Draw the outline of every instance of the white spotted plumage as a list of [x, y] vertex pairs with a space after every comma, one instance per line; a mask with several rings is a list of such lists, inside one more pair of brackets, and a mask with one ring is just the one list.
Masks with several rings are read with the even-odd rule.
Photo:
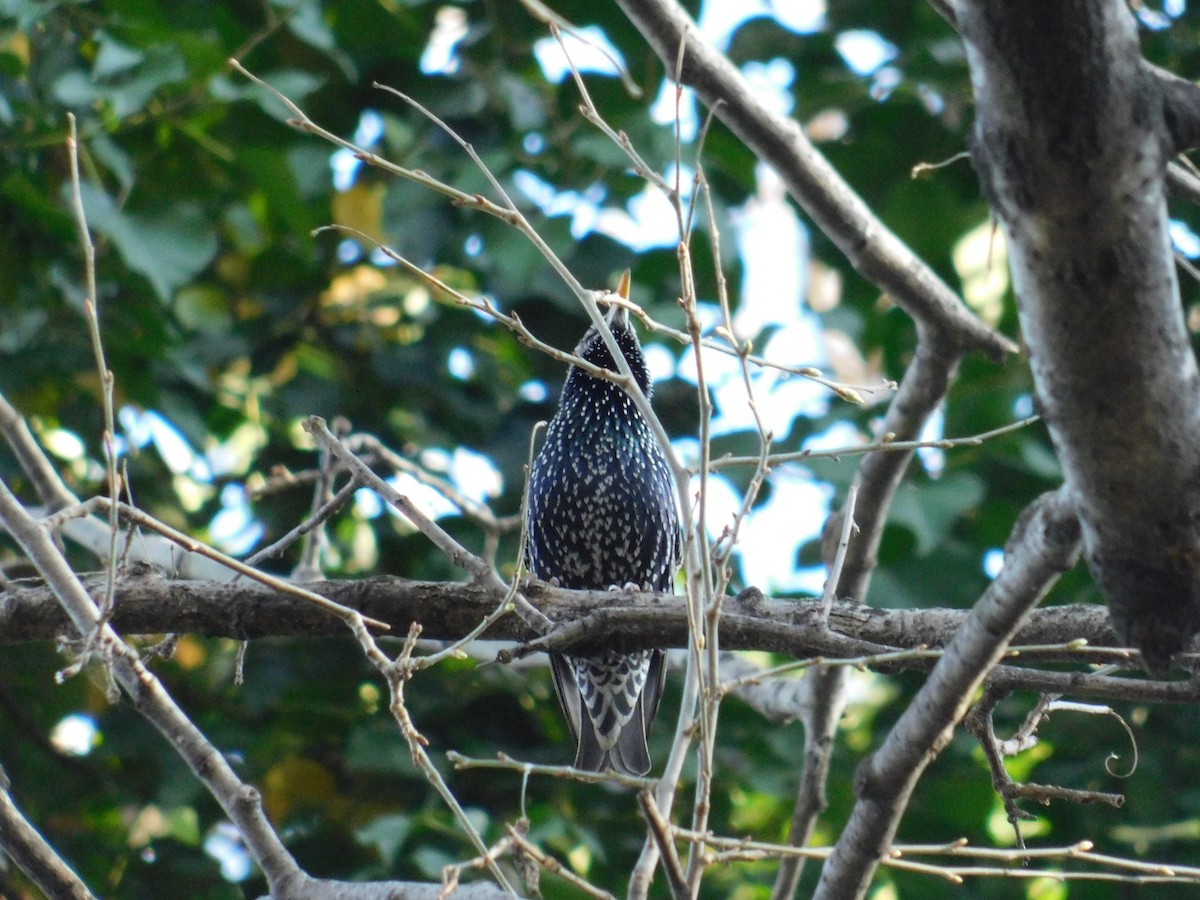
[[[556, 414], [532, 469], [527, 519], [529, 567], [535, 576], [574, 589], [602, 589], [630, 584], [649, 590], [670, 590], [680, 554], [679, 520], [672, 478], [665, 454], [632, 399], [620, 386], [572, 367]], [[551, 654], [556, 691], [578, 743], [576, 768], [644, 775], [651, 766], [645, 738], [659, 701], [665, 668], [662, 649], [609, 652], [583, 658]], [[650, 395], [649, 376], [637, 337], [623, 309], [616, 308], [609, 315], [610, 328], [644, 394]], [[596, 328], [590, 328], [575, 352], [593, 364], [618, 369]]]

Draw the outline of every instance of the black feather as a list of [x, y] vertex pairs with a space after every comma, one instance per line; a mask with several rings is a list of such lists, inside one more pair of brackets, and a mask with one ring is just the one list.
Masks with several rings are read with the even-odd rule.
[[[620, 386], [572, 367], [532, 472], [527, 518], [529, 567], [535, 576], [571, 589], [604, 589], [632, 584], [643, 590], [669, 591], [680, 557], [679, 519], [673, 482], [665, 454], [631, 397]], [[576, 767], [597, 772], [607, 769], [642, 776], [651, 766], [645, 739], [659, 702], [665, 669], [662, 649], [629, 654], [609, 653], [583, 659], [552, 654], [556, 691], [578, 743]], [[607, 319], [619, 347], [642, 391], [649, 397], [652, 388], [641, 346], [624, 310], [615, 307]], [[598, 366], [618, 371], [612, 356], [595, 326], [590, 328], [575, 353]]]

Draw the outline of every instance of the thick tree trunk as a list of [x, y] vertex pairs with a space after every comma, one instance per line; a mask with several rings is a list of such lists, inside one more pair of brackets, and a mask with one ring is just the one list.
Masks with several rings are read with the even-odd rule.
[[1160, 672], [1200, 627], [1200, 377], [1183, 317], [1168, 230], [1163, 174], [1179, 136], [1174, 105], [1196, 89], [1184, 84], [1167, 91], [1141, 58], [1134, 19], [1123, 0], [1015, 0], [1003, 3], [966, 0], [958, 4], [958, 22], [966, 42], [978, 107], [972, 154], [986, 193], [1010, 241], [1013, 278], [1038, 397], [1081, 519], [1087, 563], [1108, 602], [1117, 631], [1142, 650], [1148, 667]]

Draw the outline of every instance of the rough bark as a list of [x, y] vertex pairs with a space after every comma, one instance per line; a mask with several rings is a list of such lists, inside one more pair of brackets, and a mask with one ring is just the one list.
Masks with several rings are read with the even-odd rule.
[[95, 900], [95, 896], [27, 819], [13, 801], [8, 792], [7, 778], [0, 768], [0, 851], [20, 869], [49, 897], [59, 900]]
[[987, 195], [1008, 237], [1013, 278], [1039, 402], [1081, 518], [1087, 563], [1110, 608], [1118, 632], [1141, 650], [1150, 669], [1161, 673], [1200, 627], [1200, 377], [1183, 318], [1167, 226], [1164, 178], [1169, 156], [1192, 129], [1166, 110], [1187, 88], [1155, 78], [1141, 57], [1133, 17], [1123, 0], [1020, 0], [1001, 4], [972, 0], [957, 4], [957, 20], [966, 41], [978, 109], [971, 154]]
[[701, 99], [734, 134], [761, 159], [775, 167], [791, 195], [862, 276], [888, 294], [918, 322], [937, 331], [959, 351], [981, 350], [998, 359], [1016, 349], [1010, 340], [978, 320], [951, 289], [883, 224], [812, 144], [797, 121], [768, 107], [729, 58], [699, 38], [699, 28], [682, 6], [673, 0], [616, 0], [674, 78], [678, 64], [679, 82], [694, 87]]
[[971, 611], [927, 681], [888, 735], [882, 747], [859, 765], [855, 778], [856, 805], [823, 869], [814, 900], [845, 900], [864, 896], [879, 863], [887, 852], [912, 792], [924, 771], [949, 742], [974, 693], [1003, 654], [1021, 622], [1059, 576], [1076, 562], [1080, 547], [1080, 528], [1065, 487], [1033, 503], [1018, 521], [1006, 547], [1007, 565]]
[[[966, 620], [967, 611], [954, 609], [881, 609], [840, 602], [833, 605], [827, 628], [820, 615], [820, 602], [765, 598], [753, 591], [726, 600], [722, 621], [722, 645], [728, 649], [765, 650], [798, 658], [857, 659], [882, 651], [945, 646]], [[112, 626], [124, 636], [182, 633], [243, 639], [277, 636], [308, 637], [350, 637], [346, 627], [337, 617], [295, 596], [277, 593], [253, 584], [169, 580], [145, 570], [122, 580], [117, 588]], [[1035, 610], [1014, 638], [1014, 643], [1040, 646], [1082, 641], [1083, 645], [1021, 655], [1018, 666], [999, 666], [988, 678], [1008, 690], [1046, 691], [1109, 701], [1188, 703], [1200, 700], [1200, 682], [1167, 682], [1044, 670], [1034, 666], [1065, 662], [1132, 661], [1122, 652], [1103, 653], [1101, 647], [1120, 647], [1103, 606], [1075, 605]], [[687, 614], [683, 597], [663, 594], [569, 591], [531, 583], [525, 595], [550, 618], [565, 623], [555, 637], [557, 648], [620, 640], [622, 646], [686, 646]], [[406, 635], [411, 622], [420, 621], [426, 637], [449, 640], [462, 637], [505, 599], [497, 590], [467, 583], [413, 582], [391, 576], [363, 580], [309, 584], [316, 593], [391, 624], [393, 634]], [[75, 636], [75, 629], [46, 585], [27, 579], [13, 592], [0, 592], [0, 644]], [[502, 617], [487, 634], [487, 638], [526, 641], [538, 635], [516, 615]], [[879, 670], [931, 670], [937, 658], [919, 653], [874, 665]], [[91, 576], [84, 585], [93, 594], [102, 589], [103, 576]]]
[[[111, 624], [121, 635], [154, 635], [171, 632], [243, 639], [286, 636], [349, 637], [347, 627], [330, 613], [297, 597], [275, 592], [247, 582], [235, 585], [198, 581], [174, 581], [149, 573], [123, 578], [118, 585]], [[842, 602], [833, 605], [827, 630], [821, 620], [819, 602], [766, 598], [754, 591], [726, 599], [722, 616], [722, 647], [729, 650], [748, 649], [768, 650], [796, 657], [861, 655], [874, 649], [946, 645], [968, 612], [956, 609], [880, 609]], [[505, 599], [501, 592], [468, 583], [419, 582], [386, 576], [357, 581], [322, 582], [305, 585], [318, 594], [390, 624], [394, 635], [404, 636], [414, 620], [423, 624], [423, 637], [447, 640], [462, 638]], [[526, 596], [549, 617], [567, 624], [562, 639], [604, 641], [619, 633], [629, 644], [686, 647], [687, 617], [685, 597], [668, 594], [571, 591], [531, 583]], [[0, 592], [0, 644], [73, 637], [74, 629], [47, 586], [29, 579], [17, 593]], [[1067, 606], [1037, 611], [1017, 637], [1017, 643], [1056, 645], [1083, 638], [1091, 647], [1118, 646], [1102, 606]], [[531, 640], [539, 636], [515, 614], [501, 618], [485, 636], [492, 639]], [[103, 576], [92, 576], [85, 581], [91, 592], [101, 590]]]

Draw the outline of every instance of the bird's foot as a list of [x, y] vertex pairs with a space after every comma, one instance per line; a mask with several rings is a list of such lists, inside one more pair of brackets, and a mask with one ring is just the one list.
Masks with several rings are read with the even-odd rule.
[[611, 592], [639, 592], [643, 589], [638, 584], [631, 582], [626, 582], [623, 586], [615, 584], [610, 585], [608, 589]]

